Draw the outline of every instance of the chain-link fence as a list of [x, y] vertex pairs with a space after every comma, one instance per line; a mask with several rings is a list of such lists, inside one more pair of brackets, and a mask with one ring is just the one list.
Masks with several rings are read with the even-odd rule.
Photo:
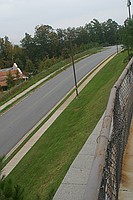
[[92, 168], [89, 179], [84, 197], [84, 200], [118, 200], [118, 195], [121, 176], [122, 162], [124, 150], [126, 145], [129, 133], [130, 125], [132, 117], [133, 105], [133, 57], [112, 89], [105, 116], [103, 122], [102, 128], [98, 140], [98, 144], [96, 153]]

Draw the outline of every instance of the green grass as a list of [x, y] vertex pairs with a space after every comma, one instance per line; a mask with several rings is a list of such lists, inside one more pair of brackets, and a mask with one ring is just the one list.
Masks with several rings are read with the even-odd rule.
[[125, 63], [123, 61], [127, 55], [126, 56], [126, 52], [121, 53], [108, 63], [90, 82], [80, 94], [78, 98], [75, 99], [46, 132], [39, 140], [8, 177], [13, 178], [14, 182], [19, 184], [25, 188], [25, 200], [32, 200], [36, 199], [36, 195], [38, 195], [44, 200], [48, 200], [52, 199], [52, 194], [56, 191], [67, 171], [72, 162], [93, 130], [95, 126], [99, 120], [105, 110], [107, 103], [110, 91], [113, 85], [125, 67]]

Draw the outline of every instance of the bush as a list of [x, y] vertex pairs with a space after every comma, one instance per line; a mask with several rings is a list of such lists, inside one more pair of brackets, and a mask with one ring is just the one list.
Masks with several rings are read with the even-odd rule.
[[20, 186], [16, 184], [17, 185], [14, 185], [11, 179], [6, 180], [4, 177], [5, 176], [1, 176], [3, 165], [3, 161], [4, 157], [0, 157], [0, 200], [23, 200], [24, 198], [24, 189]]

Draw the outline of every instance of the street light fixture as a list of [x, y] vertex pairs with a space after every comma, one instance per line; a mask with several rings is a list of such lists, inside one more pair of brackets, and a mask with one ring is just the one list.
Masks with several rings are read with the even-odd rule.
[[129, 19], [131, 19], [131, 11], [130, 7], [131, 5], [131, 1], [129, 0], [127, 0], [127, 4], [129, 15]]

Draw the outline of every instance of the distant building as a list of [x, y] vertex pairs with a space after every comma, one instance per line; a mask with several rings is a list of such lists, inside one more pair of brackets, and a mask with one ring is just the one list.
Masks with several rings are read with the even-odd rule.
[[22, 72], [20, 68], [19, 69], [16, 63], [14, 63], [12, 68], [10, 68], [0, 69], [0, 86], [3, 87], [7, 87], [7, 78], [10, 72], [12, 76], [14, 81], [17, 81], [15, 80], [20, 79], [27, 80], [27, 78]]

